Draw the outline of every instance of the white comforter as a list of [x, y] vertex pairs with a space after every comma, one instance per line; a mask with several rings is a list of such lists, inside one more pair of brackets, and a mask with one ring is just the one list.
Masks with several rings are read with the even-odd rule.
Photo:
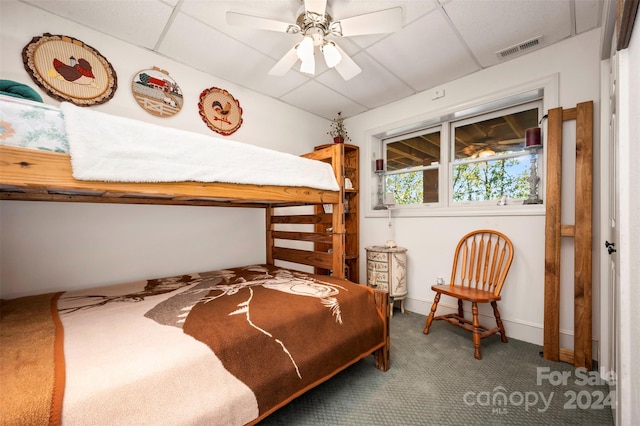
[[81, 180], [96, 180], [118, 182], [170, 182], [193, 181], [305, 187], [337, 191], [339, 187], [330, 165], [294, 155], [217, 137], [171, 128], [82, 108], [66, 102], [61, 103], [60, 109], [41, 103], [12, 98], [0, 95], [0, 144], [59, 152], [70, 152], [74, 178]]
[[252, 145], [161, 126], [79, 107], [63, 101], [60, 108], [64, 115], [65, 127], [69, 143], [74, 178], [81, 180], [119, 181], [126, 182], [166, 182], [191, 181], [292, 186], [303, 186], [329, 190], [340, 190], [332, 169], [329, 164]]

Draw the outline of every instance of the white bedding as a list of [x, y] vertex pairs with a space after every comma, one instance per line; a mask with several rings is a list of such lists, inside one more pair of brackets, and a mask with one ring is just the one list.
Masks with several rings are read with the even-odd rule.
[[240, 142], [176, 129], [104, 113], [63, 102], [59, 109], [34, 102], [18, 100], [7, 97], [0, 97], [0, 144], [70, 153], [74, 179], [120, 182], [173, 182], [190, 181], [307, 187], [325, 190], [338, 191], [339, 187], [332, 169], [329, 164]]

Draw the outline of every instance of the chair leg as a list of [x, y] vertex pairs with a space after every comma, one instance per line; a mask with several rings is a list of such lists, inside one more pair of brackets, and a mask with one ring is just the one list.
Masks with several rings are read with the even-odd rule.
[[501, 339], [502, 343], [507, 343], [508, 341], [504, 328], [500, 315], [497, 305], [497, 302], [493, 301], [491, 305], [493, 309], [497, 325], [500, 331]]
[[423, 332], [424, 334], [428, 334], [429, 333], [429, 329], [433, 321], [435, 314], [441, 295], [440, 293], [436, 293], [431, 309], [426, 321], [426, 325]]
[[[458, 304], [458, 315], [459, 319], [463, 319], [464, 317], [463, 304], [462, 299], [459, 299], [457, 300]], [[460, 321], [460, 323], [463, 323], [463, 321]]]
[[472, 315], [473, 333], [474, 353], [474, 357], [480, 360], [481, 358], [480, 343], [481, 339], [480, 334], [480, 326], [478, 316], [478, 311], [477, 302], [472, 302]]

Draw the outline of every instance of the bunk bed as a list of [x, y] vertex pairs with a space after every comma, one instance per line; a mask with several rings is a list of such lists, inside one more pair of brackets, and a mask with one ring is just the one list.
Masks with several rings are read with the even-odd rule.
[[[387, 294], [344, 280], [344, 225], [337, 208], [333, 213], [283, 213], [281, 207], [337, 203], [342, 195], [340, 185], [293, 183], [190, 181], [158, 182], [129, 182], [75, 179], [74, 157], [59, 146], [32, 146], [9, 121], [9, 105], [37, 109], [38, 122], [45, 120], [41, 113], [51, 116], [56, 125], [72, 116], [55, 108], [0, 98], [0, 120], [5, 128], [1, 139], [19, 139], [8, 146], [0, 144], [0, 200], [224, 206], [265, 209], [266, 220], [266, 263], [239, 266], [172, 277], [156, 278], [113, 286], [30, 296], [1, 302], [0, 365], [3, 382], [1, 399], [3, 421], [33, 424], [47, 423], [94, 424], [108, 420], [109, 424], [178, 423], [235, 424], [256, 423], [301, 394], [363, 358], [374, 355], [376, 368], [386, 371], [389, 367], [389, 307]], [[328, 147], [330, 164], [303, 159], [330, 171], [334, 179], [342, 180], [338, 147]], [[317, 240], [332, 246], [329, 252], [313, 251]], [[306, 267], [332, 271], [330, 276], [304, 272]], [[326, 223], [331, 232], [312, 232], [317, 223]], [[302, 242], [293, 248], [284, 241]]]

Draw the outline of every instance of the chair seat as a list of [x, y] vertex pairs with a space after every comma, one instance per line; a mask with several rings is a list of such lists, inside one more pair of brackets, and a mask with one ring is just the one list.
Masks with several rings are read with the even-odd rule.
[[500, 295], [496, 295], [492, 292], [478, 289], [454, 285], [455, 286], [445, 285], [434, 285], [431, 287], [433, 291], [468, 301], [480, 303], [487, 303], [501, 300]]

